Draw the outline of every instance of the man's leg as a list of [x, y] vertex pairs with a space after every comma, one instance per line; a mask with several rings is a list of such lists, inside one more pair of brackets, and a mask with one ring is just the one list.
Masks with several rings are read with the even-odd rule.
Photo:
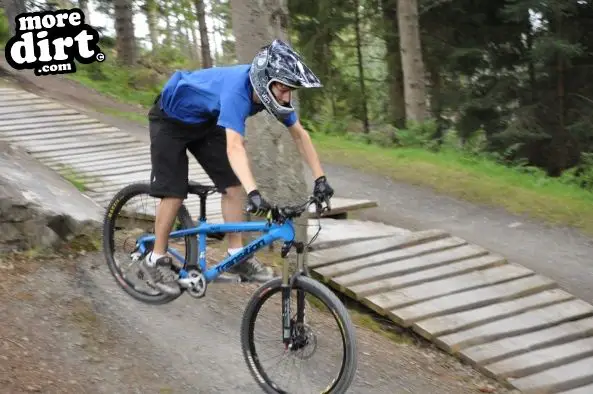
[[173, 197], [163, 197], [161, 200], [157, 210], [155, 221], [155, 235], [156, 237], [153, 249], [153, 253], [158, 256], [164, 256], [166, 253], [168, 242], [169, 233], [170, 233], [178, 211], [184, 199]]
[[169, 235], [181, 204], [187, 195], [187, 182], [188, 164], [186, 152], [186, 142], [184, 138], [183, 130], [178, 130], [179, 126], [169, 121], [156, 103], [149, 113], [149, 126], [151, 142], [150, 150], [152, 167], [150, 185], [150, 192], [151, 196], [162, 199], [157, 209], [155, 221], [155, 243], [152, 251], [141, 264], [141, 268], [147, 276], [153, 286], [164, 292], [171, 294], [179, 294], [180, 288], [175, 274], [171, 269], [173, 265], [172, 258], [166, 254]]
[[[244, 220], [243, 207], [243, 191], [242, 186], [238, 185], [239, 186], [231, 186], [226, 188], [226, 193], [221, 196], [221, 205], [224, 222], [239, 222]], [[243, 246], [241, 233], [227, 233], [229, 250], [235, 250], [239, 249]]]
[[[242, 185], [232, 169], [226, 153], [226, 136], [224, 128], [216, 127], [210, 129], [206, 137], [201, 141], [190, 144], [188, 148], [220, 191], [223, 192], [221, 203], [223, 218], [225, 222], [240, 222], [246, 220], [243, 212], [244, 206], [244, 193]], [[228, 273], [240, 275], [243, 279], [264, 282], [274, 277], [273, 270], [261, 264], [255, 257], [252, 256], [230, 269]], [[235, 253], [243, 246], [241, 233], [227, 233], [229, 241], [229, 254]]]

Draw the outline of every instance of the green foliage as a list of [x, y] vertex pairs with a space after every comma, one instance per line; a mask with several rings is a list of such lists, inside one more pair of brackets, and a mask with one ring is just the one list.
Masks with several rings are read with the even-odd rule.
[[581, 164], [564, 172], [560, 178], [564, 183], [576, 185], [582, 188], [593, 192], [593, 152], [583, 152], [581, 155]]
[[103, 93], [132, 104], [141, 104], [147, 106], [151, 104], [158, 93], [165, 79], [153, 70], [145, 68], [130, 68], [124, 67], [117, 63], [115, 58], [107, 56], [105, 61], [101, 63], [81, 64], [77, 64], [77, 72], [73, 74], [68, 74], [67, 77], [78, 81]]
[[10, 38], [9, 28], [9, 24], [7, 16], [6, 16], [4, 11], [1, 7], [0, 9], [0, 45], [3, 49], [4, 48], [6, 43]]

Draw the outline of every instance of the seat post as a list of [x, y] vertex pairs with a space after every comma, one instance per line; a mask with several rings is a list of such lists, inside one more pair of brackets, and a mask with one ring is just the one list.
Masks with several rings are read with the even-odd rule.
[[206, 221], [206, 204], [207, 194], [205, 193], [201, 193], [199, 194], [200, 204], [200, 213], [199, 220], [202, 221]]

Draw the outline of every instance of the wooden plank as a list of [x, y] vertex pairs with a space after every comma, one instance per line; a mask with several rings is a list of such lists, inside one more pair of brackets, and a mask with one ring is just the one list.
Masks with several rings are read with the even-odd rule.
[[509, 378], [509, 382], [524, 394], [532, 394], [548, 392], [555, 392], [561, 390], [566, 390], [593, 383], [593, 357], [589, 357], [577, 361], [521, 378], [515, 379]]
[[348, 288], [342, 284], [339, 277], [330, 281], [333, 285], [341, 288], [351, 296], [359, 299], [383, 292], [385, 292], [408, 286], [419, 284], [434, 280], [443, 279], [453, 276], [463, 274], [480, 269], [488, 268], [501, 265], [506, 263], [506, 259], [500, 255], [494, 254], [487, 254], [487, 255], [451, 263], [447, 265], [421, 271], [401, 276], [353, 286]]
[[[391, 263], [387, 262], [384, 264], [361, 269], [355, 272], [340, 277], [341, 284], [345, 286], [351, 286], [359, 284], [367, 283], [414, 272], [444, 265], [461, 260], [478, 257], [488, 254], [487, 250], [476, 245], [464, 245], [454, 248], [397, 261]], [[397, 255], [399, 251], [391, 252], [393, 256]], [[400, 251], [400, 255], [405, 254], [405, 251]]]
[[[593, 356], [593, 336], [587, 338], [579, 339], [568, 343], [554, 346], [519, 355], [484, 366], [484, 368], [490, 376], [505, 378], [520, 378], [530, 375], [584, 358]], [[591, 372], [593, 374], [593, 367]]]
[[36, 112], [42, 110], [54, 110], [67, 109], [63, 106], [55, 103], [50, 103], [46, 104], [36, 104], [24, 106], [18, 106], [20, 105], [12, 106], [0, 106], [0, 115], [6, 114], [19, 113], [23, 113]]
[[64, 121], [68, 121], [85, 120], [89, 121], [98, 122], [97, 121], [86, 116], [85, 116], [78, 113], [69, 115], [56, 116], [49, 118], [38, 118], [16, 119], [7, 119], [4, 117], [0, 118], [0, 126], [4, 127], [8, 127], [24, 125], [31, 127], [34, 126], [48, 126], [55, 123], [59, 123]]
[[4, 88], [0, 88], [0, 93], [6, 94], [7, 96], [10, 94], [15, 94], [23, 92], [20, 90], [12, 88], [2, 87]]
[[128, 160], [137, 157], [148, 158], [150, 161], [150, 153], [149, 148], [145, 144], [133, 147], [122, 147], [118, 149], [101, 150], [88, 152], [86, 154], [64, 155], [60, 156], [60, 155], [45, 157], [40, 157], [40, 160], [47, 163], [56, 162], [61, 162], [75, 164], [94, 163], [98, 162], [102, 163], [104, 162], [115, 163]]
[[117, 132], [118, 129], [109, 127], [101, 128], [93, 125], [90, 127], [82, 128], [74, 130], [59, 132], [55, 132], [43, 134], [28, 134], [22, 133], [18, 135], [0, 132], [0, 137], [4, 138], [12, 142], [27, 141], [34, 143], [40, 140], [42, 140], [44, 144], [57, 144], [62, 143], [66, 138], [71, 142], [90, 140], [94, 140], [94, 137], [107, 137], [126, 136], [129, 134], [122, 132]]
[[[64, 154], [68, 154], [67, 151], [72, 150], [84, 148], [88, 148], [91, 143], [90, 141], [85, 141], [81, 142], [60, 144], [50, 144], [52, 145], [41, 144], [29, 146], [26, 148], [31, 152], [38, 153], [43, 152], [56, 151], [56, 150], [61, 152]], [[120, 146], [126, 143], [130, 143], [138, 141], [134, 137], [130, 136], [131, 137], [115, 138], [106, 138], [102, 140], [92, 141], [92, 148], [95, 148], [99, 146], [111, 146], [113, 145]]]
[[[320, 244], [329, 243], [348, 243], [367, 239], [376, 238], [388, 237], [396, 235], [400, 235], [406, 231], [389, 225], [377, 225], [377, 223], [351, 220], [321, 219], [321, 225], [322, 229], [312, 246], [317, 249]], [[309, 219], [309, 225], [308, 229], [313, 231], [313, 233], [317, 232], [320, 219]], [[320, 260], [315, 259], [311, 259], [310, 268], [316, 267]]]
[[455, 353], [462, 349], [511, 336], [518, 335], [546, 328], [563, 322], [593, 315], [593, 306], [590, 304], [581, 300], [570, 300], [561, 303], [522, 313], [521, 314], [451, 334], [435, 338], [435, 343], [448, 351]]
[[571, 389], [567, 391], [562, 391], [557, 394], [589, 394], [593, 393], [593, 384], [587, 384], [589, 385], [582, 386], [576, 387], [578, 388]]
[[[379, 205], [376, 201], [365, 199], [361, 199], [359, 200], [346, 198], [336, 197], [331, 198], [331, 211], [322, 212], [321, 217], [332, 216], [343, 214], [351, 211], [377, 207]], [[309, 207], [309, 217], [315, 218], [319, 217], [316, 212], [316, 208], [314, 204]]]
[[[425, 319], [442, 315], [464, 311], [484, 306], [494, 302], [502, 301], [548, 289], [557, 286], [555, 282], [548, 278], [537, 275], [517, 279], [503, 283], [453, 294], [412, 305], [392, 311], [400, 323], [406, 326]], [[417, 331], [422, 335], [426, 335], [426, 339], [432, 339], [432, 335], [423, 330]]]
[[554, 345], [593, 335], [593, 317], [560, 324], [552, 327], [521, 335], [509, 337], [483, 344], [470, 347], [463, 350], [459, 355], [465, 360], [477, 365], [483, 365], [488, 364], [529, 351], [535, 350]]
[[57, 131], [64, 130], [67, 128], [73, 128], [80, 129], [84, 126], [88, 127], [93, 125], [97, 126], [105, 126], [100, 123], [89, 119], [80, 119], [76, 120], [59, 122], [54, 122], [39, 124], [24, 124], [0, 126], [0, 133], [13, 136], [17, 135], [21, 135], [24, 133], [41, 133], [51, 131]]
[[[106, 140], [128, 139], [133, 138], [124, 132], [118, 131], [118, 129], [113, 127], [102, 129], [100, 129], [101, 133], [90, 134], [83, 137], [78, 136], [72, 137], [66, 136], [61, 138], [53, 139], [45, 141], [42, 145], [48, 147], [58, 147], [73, 143], [78, 143], [85, 144], [82, 146], [89, 146], [89, 145], [102, 142]], [[27, 138], [22, 141], [31, 141], [32, 144], [37, 145], [40, 143], [30, 138]]]
[[400, 248], [408, 247], [442, 238], [447, 237], [447, 233], [441, 230], [434, 230], [430, 230], [414, 232], [399, 236], [395, 236], [359, 242], [351, 244], [327, 248], [321, 251], [314, 251], [309, 254], [310, 263], [308, 267], [319, 267], [334, 263], [352, 260], [359, 258], [367, 257], [380, 252]]
[[[335, 264], [327, 265], [318, 269], [318, 273], [328, 278], [339, 276], [352, 274], [362, 269], [415, 257], [443, 251], [467, 244], [467, 241], [457, 237], [452, 237], [446, 238], [411, 246], [407, 240], [406, 238], [399, 238], [399, 244], [395, 246], [398, 248], [393, 251], [393, 245], [389, 250], [381, 251], [371, 255], [367, 254], [361, 258], [353, 259]], [[363, 245], [354, 244], [348, 250], [358, 249], [360, 254], [367, 250]], [[334, 256], [328, 249], [322, 252], [328, 256]], [[329, 257], [332, 259], [336, 257]]]
[[24, 136], [44, 135], [49, 134], [56, 135], [60, 135], [60, 133], [71, 132], [82, 130], [107, 128], [108, 126], [100, 123], [87, 120], [80, 120], [76, 121], [68, 122], [70, 124], [51, 124], [48, 126], [28, 125], [22, 125], [6, 127], [0, 127], [0, 133], [4, 135], [13, 137]]
[[14, 98], [10, 100], [0, 100], [0, 107], [19, 106], [24, 106], [32, 104], [41, 104], [52, 103], [48, 100], [40, 97], [35, 97], [25, 98], [22, 97], [18, 98]]
[[58, 158], [62, 157], [70, 159], [77, 156], [79, 157], [102, 152], [111, 152], [115, 155], [119, 152], [129, 151], [133, 149], [146, 149], [146, 145], [136, 140], [131, 142], [126, 143], [115, 146], [104, 146], [102, 145], [88, 146], [81, 148], [74, 148], [63, 151], [53, 148], [49, 150], [41, 152], [32, 152], [36, 158]]
[[134, 166], [140, 166], [151, 165], [150, 155], [133, 155], [135, 156], [120, 158], [110, 158], [102, 160], [96, 160], [95, 162], [73, 163], [70, 165], [84, 171], [92, 171], [97, 172], [106, 171], [114, 169], [127, 169]]
[[477, 271], [451, 278], [435, 281], [401, 289], [368, 297], [363, 302], [376, 310], [392, 310], [388, 313], [397, 322], [401, 322], [396, 310], [400, 308], [434, 298], [441, 297], [445, 295], [502, 282], [517, 278], [533, 275], [533, 271], [523, 267], [511, 264], [505, 264], [505, 265], [493, 268]]
[[123, 165], [107, 169], [101, 170], [95, 169], [92, 165], [82, 166], [75, 167], [80, 171], [83, 178], [90, 178], [116, 176], [132, 173], [144, 172], [145, 171], [150, 172], [152, 167], [150, 162], [148, 163], [141, 164], [135, 165]]
[[96, 179], [85, 183], [88, 188], [96, 191], [106, 187], [115, 187], [119, 188], [130, 183], [137, 182], [148, 182], [150, 178], [150, 172], [142, 171], [143, 172], [136, 173], [126, 174], [117, 178], [113, 177]]
[[24, 119], [31, 120], [35, 118], [42, 119], [46, 121], [52, 117], [73, 114], [78, 114], [78, 112], [72, 109], [51, 109], [47, 110], [40, 110], [33, 113], [33, 114], [29, 113], [15, 112], [2, 114], [2, 120], [17, 119]]
[[[461, 312], [434, 317], [414, 324], [414, 330], [426, 338], [445, 335], [458, 331], [470, 328], [496, 320], [507, 317], [539, 307], [550, 305], [554, 303], [569, 300], [574, 298], [574, 296], [561, 289], [552, 289], [543, 291], [508, 301], [493, 304]], [[501, 294], [508, 294], [503, 289]]]

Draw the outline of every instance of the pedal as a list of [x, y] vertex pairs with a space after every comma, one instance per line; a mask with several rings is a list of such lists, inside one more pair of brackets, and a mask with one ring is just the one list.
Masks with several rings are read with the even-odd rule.
[[205, 296], [206, 291], [207, 287], [207, 283], [205, 278], [202, 273], [194, 269], [188, 271], [188, 277], [177, 280], [181, 287], [186, 288], [191, 297], [197, 298], [201, 298]]

